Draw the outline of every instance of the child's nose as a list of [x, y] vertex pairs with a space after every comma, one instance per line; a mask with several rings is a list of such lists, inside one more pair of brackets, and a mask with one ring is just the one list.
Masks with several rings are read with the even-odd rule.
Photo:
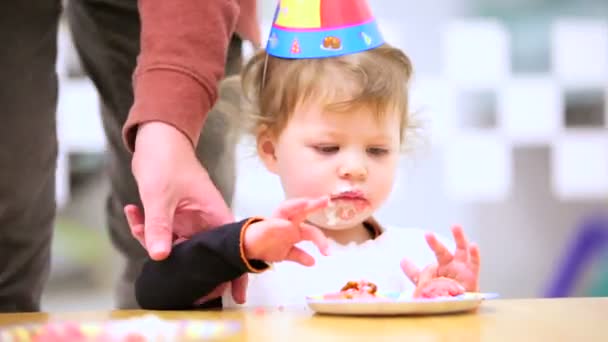
[[340, 177], [351, 180], [359, 180], [357, 181], [364, 180], [367, 176], [367, 169], [361, 164], [347, 164], [349, 165], [344, 165], [340, 168], [339, 173], [340, 173]]

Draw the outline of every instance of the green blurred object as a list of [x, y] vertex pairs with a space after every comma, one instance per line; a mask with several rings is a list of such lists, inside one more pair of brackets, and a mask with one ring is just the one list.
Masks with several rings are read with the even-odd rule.
[[95, 264], [107, 257], [108, 252], [111, 248], [106, 235], [100, 231], [83, 225], [71, 220], [63, 218], [58, 218], [56, 222], [54, 239], [53, 240], [53, 254], [59, 255], [63, 258], [74, 261], [79, 264]]
[[593, 277], [592, 282], [588, 289], [586, 289], [585, 294], [586, 296], [595, 297], [603, 297], [608, 296], [608, 251], [603, 254], [601, 258], [602, 261], [599, 263], [599, 267], [597, 268], [597, 272], [595, 277]]

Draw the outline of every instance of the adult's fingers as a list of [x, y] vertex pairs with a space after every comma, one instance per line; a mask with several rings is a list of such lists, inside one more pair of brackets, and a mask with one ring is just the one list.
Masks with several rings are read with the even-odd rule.
[[203, 297], [198, 299], [195, 303], [192, 304], [196, 305], [200, 305], [208, 301], [219, 297], [222, 296], [226, 288], [228, 283], [225, 283], [218, 285], [214, 290]]
[[124, 213], [132, 235], [145, 249], [144, 221], [144, 218], [139, 208], [135, 205], [129, 204], [124, 207]]
[[168, 198], [150, 193], [143, 192], [141, 198], [144, 209], [144, 221], [145, 246], [151, 258], [155, 260], [164, 260], [171, 252], [173, 232], [172, 227], [174, 208], [170, 204]]
[[244, 304], [246, 301], [246, 294], [248, 283], [248, 274], [244, 274], [239, 277], [235, 279], [231, 282], [231, 293], [234, 300], [237, 304]]
[[234, 222], [234, 216], [231, 210], [224, 200], [221, 194], [209, 177], [205, 177], [200, 180], [201, 184], [195, 189], [195, 199], [203, 210], [201, 214], [201, 219], [205, 226], [200, 228], [215, 228], [229, 223]]

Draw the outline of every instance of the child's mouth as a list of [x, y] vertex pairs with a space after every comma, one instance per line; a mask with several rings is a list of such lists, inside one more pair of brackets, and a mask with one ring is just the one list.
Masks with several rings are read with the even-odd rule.
[[354, 219], [361, 213], [367, 210], [370, 206], [369, 202], [361, 191], [348, 190], [350, 191], [344, 191], [330, 196], [330, 202], [325, 211], [330, 225], [334, 225], [340, 222], [345, 222]]
[[330, 205], [332, 203], [338, 205], [343, 205], [354, 206], [356, 210], [364, 210], [368, 205], [369, 207], [369, 202], [361, 191], [357, 190], [350, 190], [348, 191], [344, 191], [330, 196]]
[[363, 194], [363, 192], [356, 190], [347, 190], [349, 191], [345, 191], [335, 194], [331, 195], [330, 197], [332, 201], [341, 199], [346, 200], [365, 200], [365, 198]]

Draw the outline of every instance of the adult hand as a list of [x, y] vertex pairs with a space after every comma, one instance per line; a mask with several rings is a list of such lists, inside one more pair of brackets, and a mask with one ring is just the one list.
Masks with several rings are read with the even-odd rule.
[[[189, 139], [176, 128], [166, 123], [153, 121], [142, 124], [138, 130], [132, 164], [132, 170], [137, 183], [143, 207], [143, 215], [136, 206], [126, 206], [125, 211], [132, 233], [142, 244], [153, 260], [162, 260], [169, 255], [174, 240], [181, 238], [188, 238], [197, 232], [223, 225], [234, 221], [233, 215], [207, 173], [196, 157], [194, 149]], [[236, 302], [243, 302], [246, 285], [246, 275], [233, 282], [233, 295]]]

